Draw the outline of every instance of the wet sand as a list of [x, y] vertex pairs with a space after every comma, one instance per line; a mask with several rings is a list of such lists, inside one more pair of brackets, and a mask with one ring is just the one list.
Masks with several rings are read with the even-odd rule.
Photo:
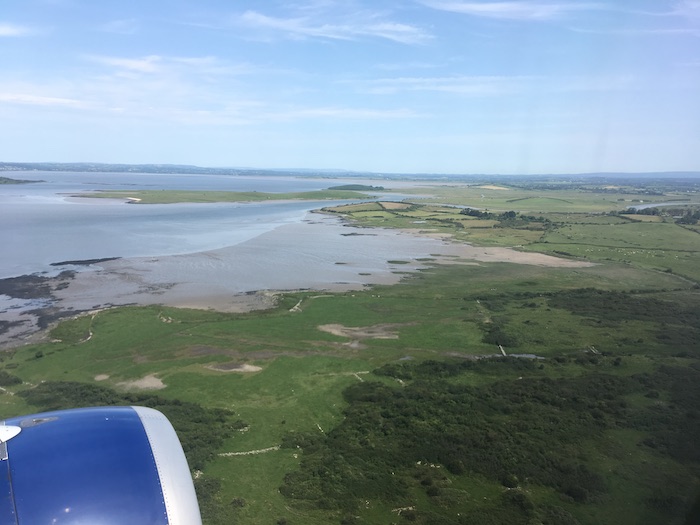
[[[414, 230], [367, 229], [344, 225], [338, 218], [312, 213], [303, 222], [286, 225], [237, 245], [221, 249], [184, 255], [107, 260], [88, 266], [86, 270], [65, 272], [57, 278], [41, 278], [41, 293], [31, 298], [37, 306], [6, 308], [0, 312], [0, 329], [0, 349], [35, 342], [45, 335], [40, 331], [60, 318], [120, 305], [162, 305], [232, 312], [241, 312], [273, 307], [276, 292], [303, 289], [326, 291], [343, 291], [363, 288], [369, 285], [398, 283], [406, 274], [431, 264], [476, 264], [484, 262], [505, 262], [553, 267], [583, 267], [591, 264], [505, 248], [479, 248], [467, 244], [450, 242], [447, 237]], [[36, 276], [25, 276], [30, 289]]]

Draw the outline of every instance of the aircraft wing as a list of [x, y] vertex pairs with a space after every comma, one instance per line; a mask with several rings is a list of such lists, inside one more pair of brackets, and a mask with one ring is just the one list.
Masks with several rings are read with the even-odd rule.
[[0, 525], [201, 525], [199, 509], [188, 465], [175, 431], [165, 416], [156, 410], [143, 407], [98, 407], [50, 412], [8, 419], [0, 422]]

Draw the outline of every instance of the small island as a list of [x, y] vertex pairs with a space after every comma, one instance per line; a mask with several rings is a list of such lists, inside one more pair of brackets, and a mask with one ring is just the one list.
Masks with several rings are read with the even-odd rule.
[[312, 201], [323, 200], [372, 199], [371, 195], [356, 191], [331, 189], [313, 191], [281, 193], [225, 191], [173, 190], [106, 191], [92, 192], [73, 195], [73, 197], [92, 198], [124, 199], [131, 204], [161, 204], [186, 203], [254, 202], [284, 200], [308, 200]]
[[34, 180], [22, 180], [5, 177], [0, 176], [0, 184], [26, 184], [33, 183], [42, 182], [44, 181]]

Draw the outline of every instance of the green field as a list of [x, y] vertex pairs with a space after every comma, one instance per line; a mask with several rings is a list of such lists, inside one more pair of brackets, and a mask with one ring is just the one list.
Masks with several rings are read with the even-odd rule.
[[120, 199], [127, 200], [135, 204], [204, 203], [233, 202], [255, 202], [277, 200], [343, 200], [372, 198], [370, 195], [356, 191], [337, 189], [322, 190], [305, 192], [279, 193], [224, 191], [155, 190], [115, 191], [103, 191], [78, 194], [74, 197]]
[[[671, 216], [624, 216], [603, 205], [618, 202], [615, 195], [553, 190], [545, 197], [531, 197], [532, 190], [469, 188], [462, 192], [437, 190], [433, 202], [367, 203], [328, 210], [363, 225], [393, 227], [451, 234], [456, 242], [511, 246], [597, 263], [582, 268], [552, 268], [506, 263], [435, 265], [405, 278], [401, 284], [322, 296], [312, 291], [281, 294], [276, 308], [263, 312], [231, 314], [160, 307], [123, 307], [65, 321], [52, 329], [50, 341], [5, 353], [0, 364], [0, 416], [6, 417], [65, 405], [139, 403], [163, 409], [181, 434], [194, 469], [206, 524], [440, 523], [445, 524], [683, 524], [700, 491], [700, 290], [697, 263], [700, 239], [694, 227], [677, 224]], [[452, 205], [467, 204], [472, 191], [504, 206], [488, 218], [471, 217]], [[501, 358], [501, 348], [508, 354], [533, 354], [545, 359]], [[190, 426], [201, 417], [207, 427], [194, 437]], [[158, 390], [144, 390], [136, 381], [149, 377]], [[518, 203], [516, 214], [503, 215]]]

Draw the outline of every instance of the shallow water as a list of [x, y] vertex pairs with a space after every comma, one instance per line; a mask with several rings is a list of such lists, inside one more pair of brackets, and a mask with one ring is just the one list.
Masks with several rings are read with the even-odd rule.
[[[300, 179], [289, 177], [243, 177], [119, 174], [50, 173], [31, 174], [47, 182], [0, 186], [0, 246], [7, 247], [0, 259], [0, 279], [31, 274], [54, 277], [66, 269], [77, 273], [47, 299], [20, 299], [0, 295], [0, 321], [16, 323], [5, 339], [34, 331], [41, 311], [51, 306], [63, 311], [81, 311], [123, 304], [164, 304], [233, 310], [240, 306], [240, 295], [250, 291], [267, 290], [361, 288], [364, 284], [399, 281], [399, 274], [420, 265], [414, 261], [438, 249], [442, 242], [392, 231], [365, 230], [344, 226], [338, 218], [308, 212], [335, 203], [327, 201], [286, 201], [255, 203], [179, 204], [159, 205], [128, 204], [123, 201], [73, 198], [71, 194], [99, 189], [157, 188], [284, 192], [322, 189], [345, 182], [341, 180]], [[54, 265], [59, 262], [111, 258], [120, 259], [89, 265]], [[390, 259], [405, 259], [413, 265], [391, 265]], [[27, 173], [16, 173], [13, 178], [31, 178]]]
[[70, 198], [71, 194], [99, 189], [175, 189], [284, 192], [320, 189], [333, 185], [338, 181], [300, 179], [289, 177], [245, 177], [161, 175], [52, 173], [16, 173], [15, 178], [46, 178], [46, 182], [17, 185], [0, 185], [0, 246], [5, 247], [0, 262], [0, 278], [54, 271], [52, 263], [69, 260], [79, 260], [112, 257], [133, 257], [190, 253], [230, 246], [250, 239], [283, 225], [301, 221], [309, 210], [332, 204], [327, 201], [317, 202], [306, 201], [251, 203], [136, 205], [117, 200]]
[[[333, 204], [328, 201], [154, 205], [128, 204], [114, 200], [78, 199], [59, 194], [69, 187], [85, 190], [96, 184], [122, 185], [135, 176], [141, 184], [163, 187], [171, 182], [162, 175], [129, 175], [123, 180], [115, 174], [51, 174], [52, 181], [35, 185], [0, 186], [0, 245], [3, 249], [0, 265], [0, 278], [32, 274], [36, 275], [19, 279], [32, 293], [23, 296], [14, 282], [4, 281], [6, 295], [0, 295], [0, 347], [19, 343], [36, 334], [40, 323], [48, 323], [63, 315], [126, 304], [154, 304], [236, 311], [269, 305], [266, 291], [304, 289], [327, 290], [360, 289], [366, 285], [398, 282], [405, 274], [428, 264], [422, 260], [440, 254], [454, 262], [468, 263], [498, 261], [549, 266], [581, 266], [589, 263], [564, 260], [541, 254], [519, 252], [505, 248], [479, 248], [397, 230], [356, 228], [344, 224], [339, 218], [308, 211]], [[341, 185], [342, 180], [312, 180], [283, 178], [277, 187], [287, 191]], [[50, 265], [55, 262], [110, 258], [118, 259], [87, 265]], [[208, 189], [225, 181], [228, 190], [234, 182], [251, 185], [252, 181], [233, 181], [215, 176], [216, 181], [206, 180]], [[175, 175], [173, 185], [181, 189], [196, 189], [186, 184], [202, 183]], [[39, 295], [37, 281], [50, 276], [54, 277], [40, 285], [48, 291]], [[268, 192], [272, 183], [265, 178]], [[14, 178], [28, 178], [24, 173]], [[76, 274], [60, 274], [67, 270]]]

